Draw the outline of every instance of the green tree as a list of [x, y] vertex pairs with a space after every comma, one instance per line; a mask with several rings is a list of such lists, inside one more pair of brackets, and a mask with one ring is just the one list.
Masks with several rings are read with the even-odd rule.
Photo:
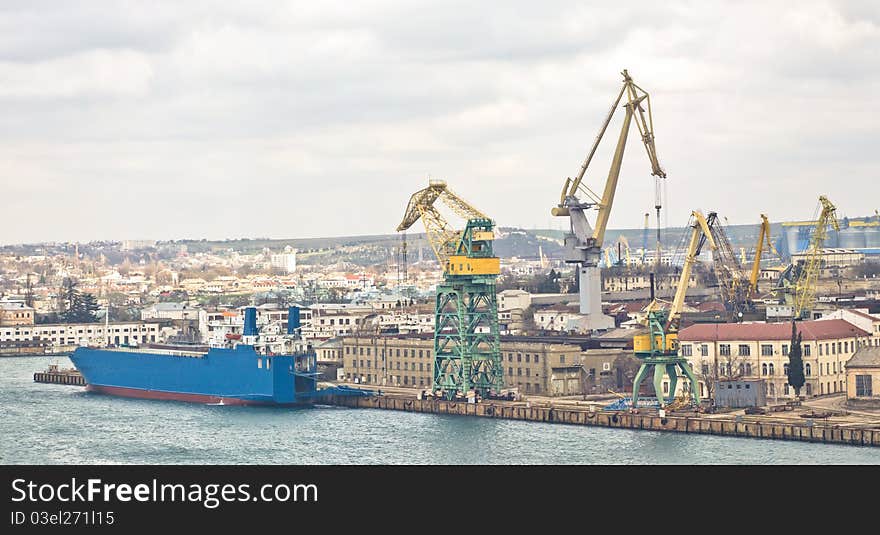
[[792, 321], [792, 331], [789, 354], [788, 381], [789, 385], [794, 388], [796, 396], [800, 396], [800, 390], [805, 383], [805, 379], [803, 365], [801, 341], [802, 343], [802, 334], [798, 332], [794, 321]]
[[90, 293], [77, 293], [74, 297], [66, 316], [66, 321], [73, 323], [87, 323], [97, 321], [96, 313], [99, 309], [95, 296]]

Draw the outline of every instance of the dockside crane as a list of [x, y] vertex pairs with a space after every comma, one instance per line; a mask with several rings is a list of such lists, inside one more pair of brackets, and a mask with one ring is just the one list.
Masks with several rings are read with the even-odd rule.
[[[474, 390], [485, 398], [500, 393], [503, 386], [503, 377], [497, 308], [496, 283], [500, 270], [500, 259], [493, 254], [494, 221], [450, 190], [443, 180], [430, 180], [428, 187], [418, 191], [411, 196], [403, 219], [397, 228], [398, 233], [404, 231], [421, 219], [425, 227], [427, 238], [443, 271], [443, 282], [437, 286], [435, 302], [435, 326], [433, 356], [433, 393], [450, 400]], [[466, 220], [464, 230], [454, 229], [437, 209], [437, 201], [441, 201], [456, 214]]]
[[782, 302], [791, 303], [793, 317], [797, 319], [806, 319], [814, 305], [815, 288], [822, 259], [822, 249], [827, 236], [827, 227], [832, 227], [835, 231], [839, 231], [839, 224], [836, 217], [836, 207], [824, 196], [819, 196], [820, 213], [814, 225], [809, 244], [802, 262], [793, 262], [781, 275], [776, 287], [776, 293]]
[[[564, 238], [565, 262], [579, 265], [580, 312], [588, 317], [591, 329], [597, 329], [613, 327], [613, 319], [602, 314], [599, 263], [602, 257], [604, 237], [613, 203], [630, 125], [634, 117], [652, 167], [651, 173], [657, 180], [666, 178], [666, 174], [659, 164], [655, 147], [650, 99], [648, 93], [634, 83], [626, 69], [622, 72], [623, 84], [576, 178], [567, 177], [561, 192], [558, 205], [551, 210], [552, 216], [569, 217], [571, 230]], [[607, 128], [624, 95], [625, 99], [623, 123], [601, 197], [583, 183], [584, 176]], [[586, 217], [586, 210], [597, 209], [595, 227], [591, 226]], [[659, 198], [655, 203], [659, 214]], [[660, 190], [659, 185], [655, 185], [656, 192]], [[582, 194], [586, 200], [578, 198]]]
[[758, 283], [760, 272], [760, 266], [764, 250], [766, 248], [778, 256], [778, 252], [772, 244], [770, 232], [770, 224], [766, 215], [761, 213], [761, 223], [758, 240], [756, 245], [754, 259], [749, 280], [749, 296], [753, 299], [758, 295]]
[[710, 212], [706, 220], [716, 247], [712, 250], [713, 271], [720, 287], [722, 302], [727, 312], [733, 317], [740, 317], [743, 313], [753, 311], [754, 305], [749, 292], [749, 277], [735, 253], [725, 230], [716, 212]]
[[[664, 407], [673, 402], [677, 385], [679, 369], [690, 383], [691, 403], [699, 405], [698, 383], [686, 359], [678, 354], [679, 347], [678, 334], [680, 320], [692, 268], [703, 247], [707, 243], [714, 253], [717, 247], [707, 220], [700, 211], [694, 210], [691, 215], [689, 242], [674, 298], [669, 308], [663, 308], [661, 303], [657, 298], [646, 307], [645, 325], [649, 333], [634, 336], [634, 353], [642, 362], [633, 382], [632, 407], [638, 408], [639, 390], [643, 382], [653, 370], [653, 385], [660, 406]], [[668, 398], [664, 399], [662, 388], [664, 374], [670, 378]]]

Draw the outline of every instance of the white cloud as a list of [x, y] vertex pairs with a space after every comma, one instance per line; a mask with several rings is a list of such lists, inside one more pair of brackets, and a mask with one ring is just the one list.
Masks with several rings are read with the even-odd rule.
[[[671, 2], [606, 6], [570, 1], [475, 4], [471, 2], [165, 2], [41, 4], [33, 1], [0, 5], [0, 171], [16, 192], [6, 214], [33, 222], [25, 228], [0, 230], [0, 242], [138, 237], [304, 236], [391, 232], [410, 193], [423, 186], [427, 175], [447, 179], [453, 188], [505, 225], [540, 226], [564, 224], [548, 215], [565, 177], [575, 174], [619, 86], [623, 67], [652, 97], [659, 158], [669, 174], [669, 224], [683, 223], [692, 208], [716, 209], [732, 222], [753, 222], [762, 210], [774, 220], [805, 217], [823, 192], [851, 216], [873, 212], [878, 155], [873, 149], [879, 105], [870, 97], [880, 86], [880, 9], [875, 2]], [[610, 225], [641, 228], [643, 213], [654, 205], [648, 161], [636, 137], [631, 135]], [[619, 124], [614, 122], [587, 176], [593, 189], [601, 189]], [[65, 218], [70, 207], [102, 218]]]
[[52, 98], [132, 96], [141, 96], [147, 93], [154, 73], [148, 55], [130, 50], [91, 50], [60, 58], [29, 63], [11, 62], [0, 62], [0, 98]]

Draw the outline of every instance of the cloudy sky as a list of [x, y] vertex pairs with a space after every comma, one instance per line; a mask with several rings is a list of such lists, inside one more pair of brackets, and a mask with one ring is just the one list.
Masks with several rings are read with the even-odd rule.
[[[0, 163], [4, 191], [0, 243], [138, 238], [153, 239], [351, 235], [394, 232], [410, 194], [432, 178], [445, 178], [455, 191], [506, 226], [562, 228], [565, 220], [549, 216], [565, 177], [575, 175], [620, 85], [623, 67], [652, 95], [658, 156], [668, 175], [668, 224], [684, 225], [692, 208], [717, 211], [732, 223], [757, 223], [761, 211], [775, 221], [811, 217], [820, 194], [827, 194], [845, 216], [867, 215], [880, 207], [880, 104], [880, 5], [877, 1], [851, 2], [517, 2], [314, 1], [182, 2], [4, 0], [0, 5]], [[649, 163], [637, 136], [631, 134], [610, 226], [639, 228], [654, 199]], [[617, 116], [586, 180], [595, 189], [602, 189], [621, 114]]]

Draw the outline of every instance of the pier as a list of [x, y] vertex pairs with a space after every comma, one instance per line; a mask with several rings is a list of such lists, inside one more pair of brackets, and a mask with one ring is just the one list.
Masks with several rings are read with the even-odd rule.
[[40, 383], [56, 384], [76, 386], [86, 386], [86, 381], [79, 371], [75, 369], [59, 369], [58, 365], [52, 364], [45, 372], [34, 372], [34, 381]]
[[332, 396], [330, 403], [338, 406], [392, 410], [412, 412], [520, 420], [536, 422], [642, 430], [720, 435], [724, 436], [789, 440], [880, 447], [880, 426], [840, 424], [816, 420], [793, 421], [757, 416], [737, 417], [711, 416], [691, 413], [687, 415], [672, 414], [662, 417], [652, 411], [642, 410], [638, 413], [569, 407], [539, 406], [521, 402], [493, 401], [470, 403], [432, 399], [419, 399], [403, 395], [394, 394], [368, 397], [344, 396]]

